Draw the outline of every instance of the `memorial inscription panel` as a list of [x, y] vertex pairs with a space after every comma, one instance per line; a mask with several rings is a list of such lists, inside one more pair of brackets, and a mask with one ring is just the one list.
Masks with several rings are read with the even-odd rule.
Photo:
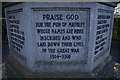
[[56, 7], [52, 8], [45, 8], [35, 7], [30, 9], [34, 10], [33, 11], [33, 20], [32, 22], [34, 23], [33, 27], [35, 28], [35, 32], [36, 36], [35, 43], [37, 47], [38, 52], [37, 53], [37, 60], [40, 61], [54, 61], [52, 60], [59, 61], [63, 61], [67, 60], [72, 61], [78, 61], [86, 63], [87, 59], [87, 52], [88, 48], [87, 47], [88, 43], [89, 25], [89, 9], [73, 8]]
[[111, 19], [111, 15], [112, 15], [110, 11], [104, 10], [99, 9], [98, 12], [97, 20], [97, 24], [96, 39], [96, 43], [95, 41], [96, 47], [95, 45], [95, 50], [94, 54], [97, 55], [97, 54], [101, 55], [107, 52], [109, 49], [110, 34]]
[[18, 51], [16, 52], [21, 53], [21, 50], [23, 50], [25, 37], [24, 36], [24, 31], [22, 29], [20, 18], [20, 13], [22, 12], [22, 8], [19, 9], [7, 11], [7, 16], [8, 20], [7, 18], [8, 21], [7, 21], [9, 25], [8, 26], [9, 31], [8, 29], [9, 33], [10, 46], [12, 49], [13, 50]]

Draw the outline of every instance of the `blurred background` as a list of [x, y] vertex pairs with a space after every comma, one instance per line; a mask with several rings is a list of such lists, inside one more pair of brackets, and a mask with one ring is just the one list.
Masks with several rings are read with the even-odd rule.
[[111, 49], [111, 53], [114, 63], [114, 67], [115, 75], [113, 75], [117, 78], [120, 78], [120, 2], [115, 9], [114, 14], [114, 22], [113, 31], [112, 38]]

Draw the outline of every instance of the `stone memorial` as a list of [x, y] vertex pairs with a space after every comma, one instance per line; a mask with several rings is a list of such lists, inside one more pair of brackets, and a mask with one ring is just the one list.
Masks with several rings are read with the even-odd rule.
[[43, 78], [49, 77], [71, 78], [76, 77], [80, 78], [84, 78], [89, 77], [89, 78], [98, 77], [105, 77], [111, 73], [113, 68], [110, 53], [111, 40], [112, 36], [112, 32], [114, 16], [114, 8], [116, 5], [115, 3], [111, 3], [85, 2], [23, 2], [25, 3], [14, 4], [7, 6], [5, 10], [6, 18], [7, 30], [9, 43], [9, 47], [11, 55], [9, 56], [8, 61], [8, 68], [12, 68], [9, 66], [13, 66], [16, 70], [19, 73], [25, 77], [36, 77]]

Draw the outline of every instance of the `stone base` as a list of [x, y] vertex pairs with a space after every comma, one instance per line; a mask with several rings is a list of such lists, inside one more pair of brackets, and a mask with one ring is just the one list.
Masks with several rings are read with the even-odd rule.
[[7, 67], [8, 78], [12, 78], [10, 77], [15, 78], [113, 78], [114, 69], [113, 68], [113, 63], [114, 62], [110, 61], [104, 66], [102, 70], [100, 70], [100, 68], [98, 73], [98, 69], [93, 70], [93, 71], [88, 73], [88, 72], [85, 73], [81, 72], [77, 71], [79, 72], [70, 72], [72, 73], [64, 72], [65, 73], [61, 72], [63, 73], [59, 72], [49, 73], [32, 72], [20, 64], [14, 57], [10, 56], [9, 56], [8, 60]]

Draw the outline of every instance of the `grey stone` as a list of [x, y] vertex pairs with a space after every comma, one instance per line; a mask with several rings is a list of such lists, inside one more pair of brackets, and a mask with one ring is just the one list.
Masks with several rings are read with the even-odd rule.
[[[97, 75], [98, 72], [102, 70], [107, 63], [111, 61], [110, 54], [110, 50], [112, 34], [113, 23], [114, 11], [114, 7], [113, 7], [99, 3], [92, 2], [88, 3], [78, 2], [25, 2], [27, 3], [22, 3], [7, 7], [5, 10], [6, 14], [7, 30], [8, 32], [9, 46], [11, 54], [21, 65], [25, 67], [32, 72], [39, 73], [41, 75], [45, 73], [51, 73], [51, 75], [57, 72], [58, 73], [67, 73], [65, 74], [73, 73], [77, 73], [77, 77], [84, 77], [88, 74], [89, 77], [93, 77]], [[72, 77], [72, 74], [71, 76], [69, 75], [68, 77]], [[97, 71], [95, 70], [97, 67]], [[86, 73], [83, 75], [81, 74]], [[90, 73], [93, 72], [95, 73]]]

